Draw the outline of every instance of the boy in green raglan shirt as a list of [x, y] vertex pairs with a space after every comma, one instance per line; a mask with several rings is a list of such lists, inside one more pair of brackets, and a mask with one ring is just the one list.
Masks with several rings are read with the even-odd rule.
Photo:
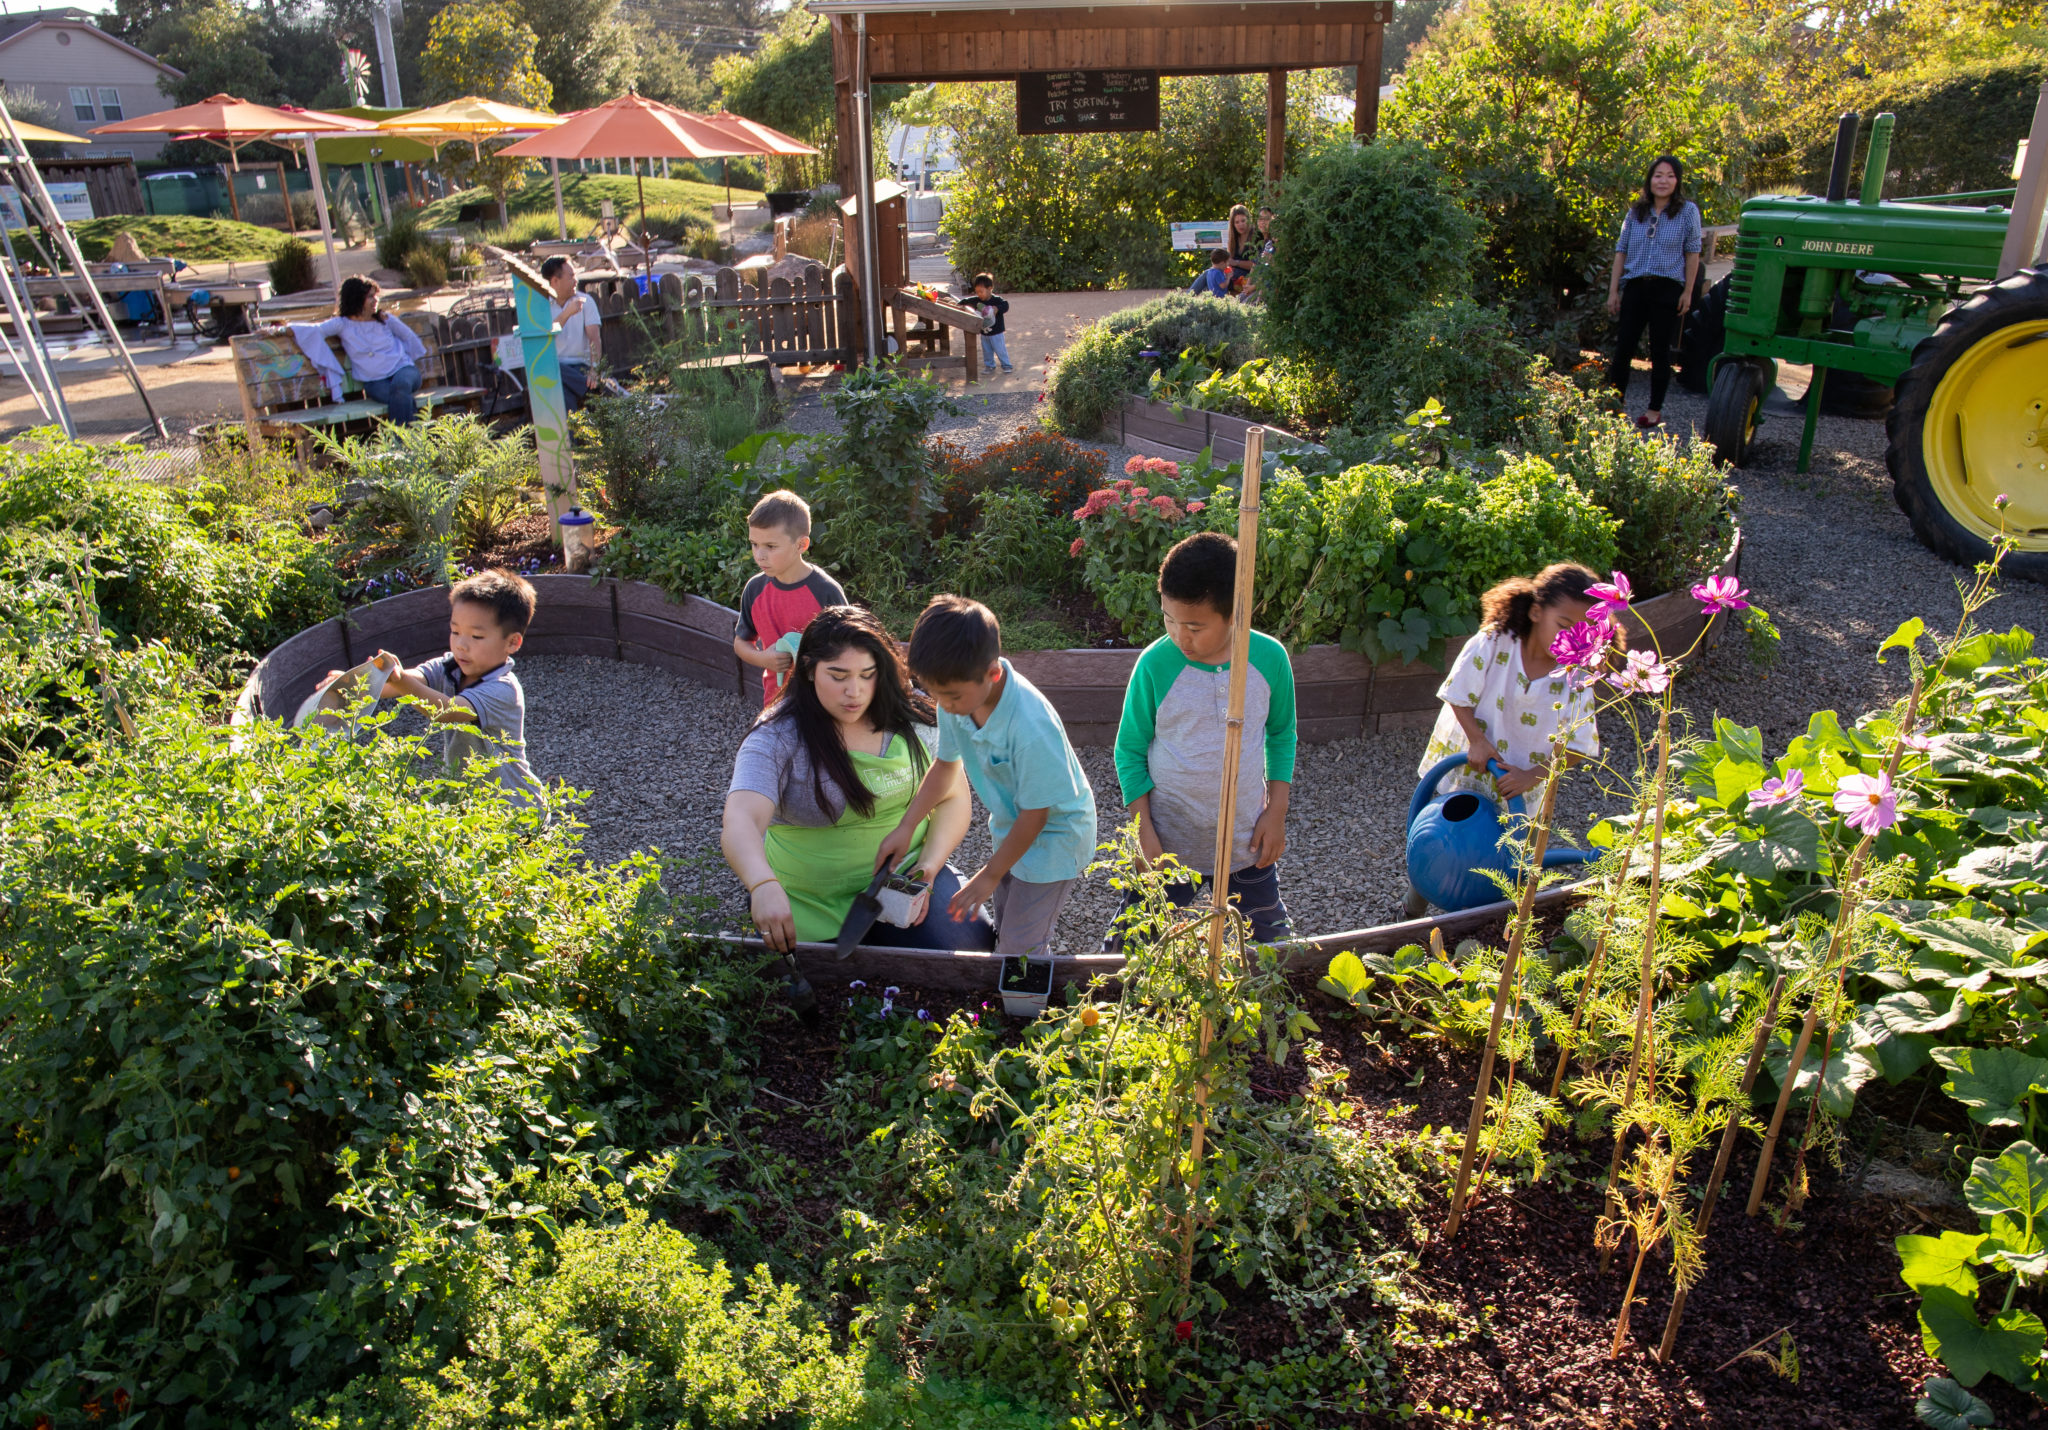
[[[1115, 763], [1125, 803], [1138, 816], [1140, 848], [1148, 863], [1171, 853], [1186, 870], [1213, 877], [1221, 774], [1226, 740], [1237, 545], [1230, 537], [1212, 531], [1184, 539], [1164, 558], [1157, 583], [1167, 632], [1141, 652], [1128, 686], [1115, 747]], [[1286, 847], [1285, 826], [1297, 744], [1294, 680], [1287, 651], [1276, 639], [1255, 630], [1250, 633], [1245, 712], [1229, 877], [1229, 897], [1249, 921], [1254, 939], [1266, 944], [1290, 937], [1289, 918], [1280, 895], [1277, 864]], [[1195, 884], [1189, 879], [1169, 886], [1169, 896], [1180, 906], [1196, 902]], [[1123, 915], [1140, 900], [1129, 891], [1104, 945], [1115, 948]]]

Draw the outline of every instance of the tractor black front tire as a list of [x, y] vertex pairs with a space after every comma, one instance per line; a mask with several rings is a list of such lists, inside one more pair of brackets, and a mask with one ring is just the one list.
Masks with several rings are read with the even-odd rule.
[[1725, 359], [1717, 366], [1702, 431], [1719, 463], [1739, 468], [1745, 465], [1750, 454], [1766, 382], [1765, 370], [1757, 363], [1741, 359]]
[[[1926, 428], [1929, 409], [1944, 378], [1959, 360], [2007, 326], [2048, 321], [2048, 269], [2024, 270], [1983, 290], [1947, 314], [1933, 334], [1916, 347], [1911, 366], [1895, 386], [1896, 397], [1887, 422], [1887, 465], [1893, 478], [1895, 501], [1908, 518], [1918, 539], [1933, 552], [1956, 564], [1972, 567], [1991, 558], [1991, 540], [1946, 507], [1930, 464]], [[2001, 569], [2008, 574], [2048, 584], [2048, 550], [2015, 549], [2005, 557]], [[2042, 361], [2048, 364], [2048, 343], [2042, 344]]]

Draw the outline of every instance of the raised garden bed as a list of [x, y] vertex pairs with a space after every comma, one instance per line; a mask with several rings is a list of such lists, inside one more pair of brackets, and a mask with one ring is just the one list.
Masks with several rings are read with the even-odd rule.
[[1171, 405], [1136, 396], [1128, 401], [1118, 416], [1117, 441], [1139, 453], [1181, 461], [1191, 459], [1207, 448], [1218, 463], [1242, 460], [1247, 428], [1263, 426], [1268, 446], [1299, 444], [1303, 439], [1277, 426], [1191, 407], [1176, 409]]

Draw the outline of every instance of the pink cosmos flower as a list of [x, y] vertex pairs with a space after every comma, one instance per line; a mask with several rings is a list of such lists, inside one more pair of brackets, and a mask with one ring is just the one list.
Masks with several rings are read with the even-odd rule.
[[1070, 547], [1070, 556], [1076, 556], [1080, 555], [1084, 548], [1085, 542], [1083, 538], [1076, 537]]
[[1551, 652], [1559, 665], [1569, 668], [1595, 667], [1602, 662], [1614, 630], [1605, 620], [1588, 618], [1580, 621], [1560, 632], [1550, 645]]
[[1125, 474], [1134, 476], [1145, 470], [1145, 457], [1134, 455], [1127, 460], [1124, 468]]
[[1901, 737], [1901, 742], [1904, 747], [1922, 753], [1931, 753], [1943, 748], [1944, 737], [1939, 735], [1930, 737], [1918, 734], [1908, 734]]
[[1673, 666], [1659, 661], [1654, 653], [1646, 651], [1629, 651], [1624, 668], [1608, 677], [1617, 689], [1628, 695], [1647, 695], [1660, 693], [1669, 688], [1673, 674]]
[[1710, 615], [1723, 611], [1747, 609], [1747, 589], [1741, 587], [1735, 576], [1710, 576], [1690, 589], [1692, 596], [1701, 603], [1703, 613]]
[[1749, 793], [1748, 806], [1751, 811], [1795, 803], [1803, 796], [1804, 784], [1803, 772], [1794, 768], [1781, 778], [1768, 779], [1758, 788]]
[[1597, 583], [1589, 587], [1587, 593], [1595, 602], [1595, 610], [1603, 614], [1614, 614], [1624, 611], [1632, 598], [1632, 587], [1624, 573], [1614, 571], [1611, 582]]
[[1187, 503], [1186, 510], [1189, 514], [1198, 514], [1206, 508], [1207, 502], [1200, 500], [1194, 500]]
[[1833, 801], [1835, 809], [1851, 827], [1867, 835], [1873, 835], [1897, 823], [1896, 797], [1888, 775], [1881, 772], [1875, 776], [1849, 775], [1840, 780]]

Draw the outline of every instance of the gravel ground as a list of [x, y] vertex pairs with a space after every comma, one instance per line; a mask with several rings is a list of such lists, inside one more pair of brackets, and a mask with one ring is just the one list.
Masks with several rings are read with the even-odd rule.
[[[1779, 416], [1763, 428], [1750, 468], [1739, 474], [1745, 544], [1743, 580], [1783, 633], [1776, 666], [1760, 672], [1737, 637], [1701, 659], [1680, 683], [1685, 709], [1698, 722], [1718, 715], [1761, 728], [1773, 753], [1804, 729], [1811, 710], [1833, 708], [1848, 718], [1905, 691], [1904, 661], [1877, 666], [1871, 654], [1900, 621], [1916, 614], [1947, 630], [1959, 615], [1956, 581], [1963, 574], [1920, 546], [1891, 499], [1882, 422], [1822, 418], [1811, 472], [1794, 474], [1799, 421]], [[736, 917], [742, 891], [717, 856], [719, 816], [732, 756], [754, 712], [739, 695], [709, 691], [656, 670], [582, 658], [536, 657], [519, 665], [528, 694], [530, 755], [540, 774], [592, 792], [581, 810], [591, 856], [609, 861], [644, 847], [697, 863], [671, 877], [678, 890], [703, 888]], [[1398, 919], [1404, 819], [1427, 731], [1417, 729], [1302, 748], [1292, 803], [1283, 888], [1298, 931], [1320, 935]], [[976, 450], [1032, 417], [1031, 394], [968, 396], [965, 412], [937, 429]], [[1099, 876], [1078, 890], [1061, 923], [1060, 946], [1067, 953], [1094, 949], [1115, 898]], [[2017, 582], [1984, 614], [1987, 621], [2039, 630], [2048, 616], [2048, 590]], [[1111, 839], [1125, 819], [1108, 750], [1083, 750], [1082, 760], [1096, 791], [1103, 839]], [[1591, 818], [1618, 808], [1582, 777], [1563, 796], [1566, 830], [1582, 831]], [[1665, 411], [1673, 431], [1685, 432], [1704, 417], [1704, 400], [1675, 389]], [[1609, 716], [1602, 731], [1611, 764], [1624, 771], [1633, 764], [1633, 744], [1625, 724]], [[989, 851], [979, 808], [975, 827], [954, 862], [970, 872]], [[825, 431], [832, 419], [812, 398], [793, 411], [789, 427]], [[1115, 467], [1128, 453], [1107, 447]]]

